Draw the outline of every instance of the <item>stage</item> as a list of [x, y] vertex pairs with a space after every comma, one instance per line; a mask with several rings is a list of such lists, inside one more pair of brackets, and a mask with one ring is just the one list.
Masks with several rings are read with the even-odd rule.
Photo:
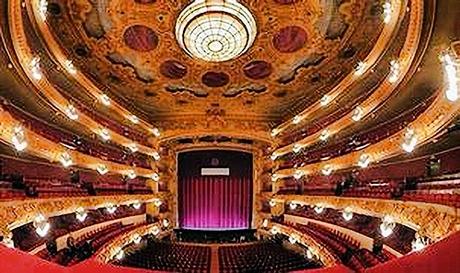
[[174, 231], [175, 239], [180, 242], [205, 243], [213, 244], [220, 243], [240, 243], [256, 241], [257, 240], [255, 236], [256, 231], [255, 229], [223, 230], [216, 230], [182, 229], [175, 229]]

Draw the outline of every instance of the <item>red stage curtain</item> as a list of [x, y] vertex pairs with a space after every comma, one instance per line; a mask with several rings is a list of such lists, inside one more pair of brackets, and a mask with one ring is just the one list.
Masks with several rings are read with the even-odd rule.
[[207, 229], [212, 230], [235, 229], [245, 229], [250, 227], [251, 214], [252, 208], [251, 199], [251, 180], [247, 178], [219, 176], [204, 176], [202, 177], [186, 177], [182, 179], [181, 184], [182, 189], [181, 194], [180, 227], [188, 229]]

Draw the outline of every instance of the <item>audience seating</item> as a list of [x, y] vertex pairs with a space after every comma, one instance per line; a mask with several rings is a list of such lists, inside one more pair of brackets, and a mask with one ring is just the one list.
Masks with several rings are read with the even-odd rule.
[[254, 272], [261, 272], [274, 273], [289, 272], [309, 268], [313, 268], [318, 266], [312, 261], [309, 261], [301, 255], [297, 253], [282, 247], [282, 245], [274, 242], [262, 241], [253, 244], [232, 246], [219, 247], [219, 260], [220, 268], [219, 272], [225, 273]]
[[[74, 238], [76, 243], [73, 249], [67, 247], [59, 251], [53, 255], [45, 249], [37, 253], [38, 256], [49, 261], [66, 266], [70, 266], [82, 261], [90, 256], [104, 245], [116, 237], [137, 227], [144, 224], [143, 223], [134, 225], [132, 224], [124, 226], [120, 222], [101, 227], [95, 230], [88, 232], [77, 238]], [[86, 246], [90, 246], [89, 248], [85, 249]], [[89, 253], [82, 253], [86, 251]]]
[[13, 229], [13, 237], [16, 247], [25, 251], [30, 251], [39, 246], [45, 244], [48, 240], [52, 240], [63, 235], [79, 230], [85, 227], [104, 222], [131, 216], [139, 215], [145, 213], [145, 204], [141, 208], [135, 209], [130, 206], [121, 206], [112, 214], [108, 213], [105, 209], [92, 210], [88, 212], [88, 215], [85, 221], [81, 222], [76, 219], [74, 214], [69, 214], [52, 217], [48, 219], [52, 227], [47, 236], [43, 238], [38, 236], [36, 233], [32, 223], [29, 223], [20, 227]]
[[[316, 213], [313, 209], [305, 207], [298, 207], [294, 210], [291, 210], [287, 204], [285, 210], [285, 214], [303, 217], [320, 221], [344, 227], [362, 234], [370, 238], [380, 238], [379, 227], [382, 219], [374, 217], [355, 213], [352, 220], [348, 221], [344, 220], [342, 216], [342, 212], [337, 210], [327, 208], [320, 214]], [[384, 239], [384, 243], [399, 252], [405, 254], [412, 251], [411, 243], [415, 237], [415, 231], [405, 226], [398, 224], [396, 224], [392, 235]]]
[[[152, 194], [151, 190], [145, 183], [145, 179], [140, 177], [131, 180], [125, 181], [118, 175], [109, 175], [101, 176], [94, 171], [84, 170], [79, 170], [79, 177], [78, 181], [71, 182], [71, 171], [60, 166], [38, 161], [14, 159], [7, 157], [0, 157], [0, 199], [22, 199], [28, 197], [42, 198], [63, 197], [75, 197], [93, 195], [136, 194]], [[93, 191], [86, 185], [91, 185]]]
[[319, 224], [309, 223], [305, 225], [286, 223], [287, 225], [292, 227], [301, 232], [309, 235], [320, 243], [330, 251], [339, 257], [345, 265], [358, 272], [362, 272], [367, 268], [375, 266], [388, 260], [380, 260], [387, 256], [381, 255], [377, 255], [369, 251], [370, 250], [360, 248], [360, 243], [349, 236], [335, 230], [332, 230]]
[[4, 101], [3, 106], [9, 113], [22, 122], [24, 126], [29, 128], [36, 133], [48, 139], [57, 143], [63, 143], [70, 146], [83, 153], [93, 156], [123, 164], [129, 163], [129, 164], [144, 168], [150, 168], [149, 159], [147, 155], [139, 153], [133, 154], [124, 148], [113, 146], [101, 145], [99, 140], [89, 140], [81, 138], [75, 134], [56, 127], [36, 117], [9, 103]]
[[[348, 138], [346, 137], [332, 146], [323, 147], [322, 145], [317, 145], [308, 150], [308, 156], [301, 153], [290, 153], [285, 155], [280, 158], [281, 162], [280, 168], [291, 168], [302, 163], [309, 164], [317, 162], [326, 157], [336, 157], [355, 150], [357, 148], [366, 144], [371, 144], [379, 141], [382, 139], [394, 134], [404, 128], [405, 124], [413, 120], [429, 106], [436, 96], [432, 96], [430, 99], [416, 107], [410, 109], [393, 118], [381, 123], [358, 135]], [[282, 145], [286, 145], [295, 142], [324, 128], [324, 122], [323, 124], [307, 134], [295, 135], [297, 134], [288, 134], [282, 138]]]
[[155, 241], [149, 240], [149, 241], [146, 247], [140, 250], [130, 254], [127, 254], [123, 260], [114, 262], [115, 264], [134, 267], [165, 271], [191, 273], [210, 273], [211, 247], [203, 246], [185, 245], [185, 244]]

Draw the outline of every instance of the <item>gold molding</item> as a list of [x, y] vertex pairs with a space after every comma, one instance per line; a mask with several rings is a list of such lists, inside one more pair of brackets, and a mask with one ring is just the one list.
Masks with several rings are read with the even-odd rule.
[[10, 236], [11, 230], [25, 224], [33, 221], [36, 216], [40, 213], [47, 217], [56, 216], [75, 212], [78, 207], [82, 207], [88, 209], [93, 209], [103, 207], [110, 203], [117, 205], [124, 205], [133, 203], [133, 201], [138, 201], [142, 203], [148, 203], [157, 198], [162, 199], [168, 198], [167, 194], [160, 193], [155, 195], [125, 195], [103, 196], [98, 196], [71, 198], [67, 197], [43, 199], [33, 199], [17, 200], [0, 202], [0, 233], [6, 237]]
[[356, 213], [377, 217], [381, 217], [388, 215], [393, 218], [395, 222], [405, 225], [413, 229], [417, 230], [420, 235], [427, 236], [434, 240], [438, 240], [447, 236], [452, 232], [460, 230], [460, 219], [459, 210], [454, 208], [433, 204], [414, 202], [407, 202], [395, 200], [357, 198], [349, 198], [329, 196], [315, 196], [293, 195], [277, 195], [273, 198], [279, 202], [284, 203], [290, 201], [312, 206], [320, 204], [327, 208], [333, 208], [339, 210], [347, 208]]
[[[73, 165], [93, 170], [97, 170], [97, 168], [100, 164], [104, 164], [110, 172], [125, 175], [127, 175], [130, 170], [134, 170], [137, 176], [151, 178], [154, 171], [150, 169], [135, 167], [105, 160], [82, 153], [76, 150], [69, 150], [59, 143], [56, 143], [38, 134], [27, 128], [23, 127], [24, 132], [28, 143], [25, 152], [49, 160], [50, 162], [57, 163], [60, 161], [60, 157], [62, 153], [66, 152], [71, 156]], [[7, 143], [12, 146], [13, 128], [22, 123], [17, 120], [8, 112], [4, 110], [0, 106], [0, 141]]]

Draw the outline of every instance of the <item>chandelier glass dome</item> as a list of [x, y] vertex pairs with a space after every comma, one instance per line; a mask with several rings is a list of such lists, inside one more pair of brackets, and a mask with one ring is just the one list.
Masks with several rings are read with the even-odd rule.
[[256, 21], [250, 11], [244, 6], [235, 0], [196, 0], [186, 7], [180, 14], [177, 20], [175, 29], [177, 41], [184, 50], [192, 57], [206, 61], [213, 62], [221, 62], [230, 60], [235, 58], [246, 52], [253, 43], [257, 33]]

